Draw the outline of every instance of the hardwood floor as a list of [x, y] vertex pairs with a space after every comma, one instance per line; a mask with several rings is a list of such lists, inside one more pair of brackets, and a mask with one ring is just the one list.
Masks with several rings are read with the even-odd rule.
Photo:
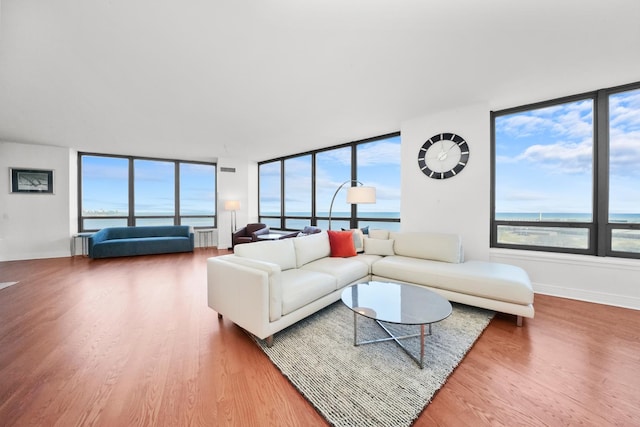
[[[249, 426], [293, 426], [326, 425], [325, 421], [303, 397], [296, 391], [243, 331], [227, 320], [219, 321], [206, 302], [206, 258], [220, 253], [214, 249], [199, 249], [194, 253], [94, 260], [80, 257], [0, 263], [0, 282], [21, 281], [16, 285], [0, 290], [0, 426], [207, 426], [226, 425]], [[414, 425], [419, 426], [554, 426], [576, 425], [597, 426], [636, 426], [640, 424], [640, 313], [636, 311], [536, 295], [536, 319], [527, 319], [523, 328], [517, 328], [512, 316], [498, 315]]]

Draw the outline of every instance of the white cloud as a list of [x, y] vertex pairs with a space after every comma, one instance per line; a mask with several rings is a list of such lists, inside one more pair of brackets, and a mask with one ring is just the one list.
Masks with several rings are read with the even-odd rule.
[[589, 138], [578, 143], [573, 142], [559, 141], [553, 144], [543, 145], [538, 144], [527, 147], [524, 152], [517, 156], [514, 160], [534, 163], [541, 168], [554, 173], [578, 173], [591, 172], [592, 168], [593, 149], [592, 142]]
[[339, 165], [343, 165], [350, 166], [351, 162], [351, 151], [349, 147], [345, 147], [347, 148], [342, 148], [326, 151], [321, 152], [317, 154], [317, 157], [320, 157], [322, 162], [330, 161]]
[[499, 131], [516, 138], [522, 138], [539, 135], [546, 135], [550, 137], [577, 138], [591, 137], [593, 130], [593, 110], [591, 101], [580, 101], [567, 104], [560, 105], [499, 117], [496, 123]]
[[612, 129], [610, 139], [610, 169], [612, 174], [635, 175], [640, 174], [640, 130], [633, 132], [628, 132], [624, 133], [617, 130]]
[[640, 89], [629, 92], [625, 92], [613, 95], [609, 98], [610, 120], [611, 128], [617, 131], [635, 131], [640, 130]]
[[359, 146], [357, 156], [359, 167], [364, 166], [371, 166], [387, 164], [400, 165], [401, 157], [401, 153], [399, 147], [399, 143], [388, 142], [384, 142], [365, 144]]

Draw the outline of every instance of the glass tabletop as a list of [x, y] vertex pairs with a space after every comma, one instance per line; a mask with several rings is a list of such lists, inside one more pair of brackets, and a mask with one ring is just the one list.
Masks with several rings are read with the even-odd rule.
[[420, 286], [404, 284], [381, 282], [376, 281], [353, 285], [344, 289], [341, 297], [343, 302], [352, 310], [366, 317], [384, 322], [413, 325], [434, 323], [445, 319], [452, 313], [452, 307], [448, 300], [434, 292]]

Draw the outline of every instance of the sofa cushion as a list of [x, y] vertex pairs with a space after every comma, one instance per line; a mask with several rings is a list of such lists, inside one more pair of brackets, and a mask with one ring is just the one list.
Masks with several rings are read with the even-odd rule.
[[292, 239], [294, 244], [296, 259], [296, 266], [299, 268], [308, 263], [318, 259], [330, 256], [330, 247], [328, 235], [325, 231], [318, 233]]
[[357, 255], [353, 239], [353, 233], [351, 230], [345, 231], [336, 231], [328, 230], [327, 233], [328, 233], [331, 251], [331, 257], [351, 257]]
[[375, 255], [386, 256], [394, 255], [394, 240], [390, 239], [382, 239], [364, 238], [364, 250], [365, 254], [371, 255]]
[[89, 254], [91, 258], [101, 258], [125, 256], [130, 256], [179, 252], [188, 252], [193, 251], [193, 241], [192, 237], [180, 236], [167, 236], [163, 237], [154, 237], [120, 238], [98, 241], [92, 241], [90, 238], [89, 249]]
[[324, 258], [309, 263], [302, 267], [302, 269], [328, 274], [334, 276], [337, 280], [337, 289], [343, 287], [367, 276], [368, 276], [370, 268], [366, 261], [360, 260], [359, 257], [340, 258], [336, 257]]
[[286, 315], [336, 290], [336, 278], [330, 275], [318, 272], [301, 269], [292, 269], [281, 272], [282, 300], [282, 315]]
[[373, 264], [382, 258], [382, 256], [363, 253], [362, 254], [358, 254], [356, 258], [355, 259], [366, 264], [368, 269], [367, 270], [368, 274], [371, 274], [371, 268]]
[[389, 230], [381, 229], [370, 229], [368, 233], [368, 237], [370, 238], [379, 239], [388, 239], [389, 237]]
[[529, 278], [525, 271], [518, 267], [510, 265], [491, 262], [475, 261], [469, 261], [457, 264], [437, 261], [433, 261], [400, 256], [388, 256], [373, 264], [372, 271], [374, 276], [418, 284], [459, 293], [519, 304], [532, 304], [534, 295]]
[[153, 237], [188, 237], [190, 233], [190, 226], [133, 226], [129, 227], [109, 227], [102, 230], [106, 235], [106, 239], [144, 238]]
[[286, 239], [282, 240], [275, 240], [259, 242], [255, 242], [234, 246], [234, 253], [238, 256], [255, 259], [276, 264], [284, 271], [289, 269], [296, 268], [296, 255], [292, 239]]
[[391, 232], [389, 238], [394, 240], [394, 252], [398, 255], [416, 258], [454, 263], [462, 262], [462, 247], [459, 235], [454, 234], [427, 232]]

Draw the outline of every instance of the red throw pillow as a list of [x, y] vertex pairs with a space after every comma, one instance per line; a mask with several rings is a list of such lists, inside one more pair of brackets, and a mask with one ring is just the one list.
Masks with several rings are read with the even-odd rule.
[[350, 230], [346, 231], [336, 231], [328, 230], [328, 234], [330, 243], [331, 253], [331, 257], [348, 257], [357, 256], [354, 243], [353, 238], [353, 231]]

